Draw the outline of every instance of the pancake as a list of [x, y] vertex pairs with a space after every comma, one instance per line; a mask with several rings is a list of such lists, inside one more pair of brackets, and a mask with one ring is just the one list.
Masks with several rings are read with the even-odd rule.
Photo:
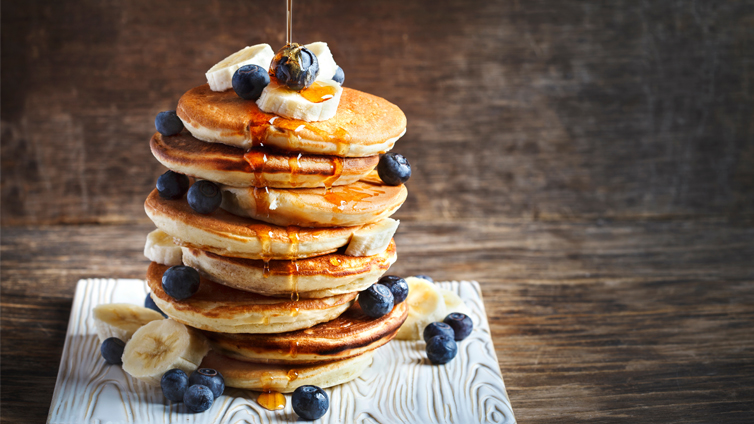
[[243, 149], [216, 143], [209, 143], [198, 140], [186, 132], [173, 136], [164, 136], [155, 132], [150, 142], [151, 151], [156, 159], [166, 167], [176, 172], [234, 187], [272, 187], [285, 188], [308, 187], [326, 187], [344, 185], [354, 183], [374, 169], [379, 160], [379, 156], [344, 158], [285, 152], [267, 147], [255, 147], [247, 151]]
[[392, 186], [384, 184], [380, 179], [376, 171], [372, 171], [369, 175], [352, 184], [336, 187], [326, 190], [313, 188], [297, 189], [270, 189], [221, 187], [223, 194], [222, 208], [236, 215], [249, 217], [281, 226], [325, 227], [366, 225], [391, 216], [400, 208], [407, 196], [406, 185]]
[[373, 350], [385, 344], [392, 339], [407, 316], [408, 308], [406, 302], [398, 303], [388, 315], [375, 319], [365, 316], [357, 302], [336, 319], [302, 330], [278, 334], [235, 334], [204, 332], [214, 350], [226, 356], [239, 360], [260, 363], [278, 363], [301, 364], [326, 362], [354, 357]]
[[333, 155], [343, 157], [360, 157], [371, 156], [389, 151], [406, 130], [406, 117], [397, 106], [379, 97], [344, 87], [336, 115], [327, 121], [309, 122], [285, 118], [261, 111], [255, 102], [242, 99], [232, 90], [214, 92], [206, 84], [187, 91], [179, 100], [176, 112], [188, 130], [196, 138], [204, 141], [221, 143], [246, 149], [259, 145], [272, 146], [285, 150], [323, 155]]
[[293, 301], [289, 299], [273, 298], [231, 288], [201, 277], [199, 291], [189, 298], [181, 301], [176, 300], [162, 290], [162, 275], [170, 267], [152, 261], [147, 272], [147, 282], [152, 292], [152, 298], [159, 308], [172, 319], [192, 327], [208, 331], [228, 333], [275, 333], [293, 331], [310, 327], [336, 318], [351, 306], [358, 293], [351, 293], [322, 298]]
[[317, 256], [334, 252], [339, 248], [348, 244], [353, 233], [362, 226], [345, 227], [315, 228], [281, 227], [252, 219], [234, 215], [221, 209], [207, 215], [200, 214], [192, 210], [185, 199], [169, 200], [161, 198], [155, 188], [145, 201], [145, 211], [157, 227], [174, 238], [178, 244], [187, 247], [193, 247], [223, 256], [256, 259], [293, 259]]
[[372, 363], [374, 352], [367, 352], [361, 355], [344, 360], [309, 366], [298, 366], [294, 368], [289, 365], [262, 364], [240, 361], [210, 351], [199, 367], [215, 369], [223, 375], [225, 386], [258, 391], [277, 391], [283, 393], [290, 393], [300, 386], [313, 385], [323, 388], [331, 387], [348, 382], [360, 376]]
[[292, 293], [297, 293], [302, 298], [318, 298], [360, 291], [366, 289], [380, 278], [397, 259], [395, 244], [392, 240], [386, 251], [378, 255], [359, 257], [344, 255], [342, 249], [336, 253], [294, 261], [284, 260], [267, 261], [235, 258], [225, 257], [193, 248], [183, 248], [183, 263], [196, 269], [204, 276], [218, 283], [241, 290], [274, 297], [290, 297]]

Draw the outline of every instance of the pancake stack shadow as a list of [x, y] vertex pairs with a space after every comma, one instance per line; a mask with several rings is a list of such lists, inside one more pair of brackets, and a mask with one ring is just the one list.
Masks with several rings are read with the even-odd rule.
[[261, 112], [254, 101], [241, 100], [233, 91], [213, 92], [205, 84], [183, 94], [176, 110], [186, 129], [174, 136], [153, 135], [149, 146], [156, 159], [172, 171], [216, 183], [223, 194], [220, 209], [205, 215], [192, 210], [185, 197], [173, 200], [163, 199], [155, 189], [145, 201], [145, 210], [160, 231], [181, 248], [180, 262], [197, 270], [201, 276], [199, 291], [186, 300], [175, 300], [162, 289], [162, 276], [172, 264], [152, 262], [146, 274], [154, 302], [170, 318], [201, 331], [213, 347], [201, 365], [222, 372], [227, 386], [266, 392], [290, 392], [305, 384], [329, 387], [355, 379], [370, 365], [375, 350], [392, 339], [408, 314], [406, 302], [396, 304], [391, 312], [377, 319], [366, 317], [356, 301], [358, 294], [376, 282], [398, 258], [392, 235], [399, 223], [389, 217], [406, 201], [406, 187], [383, 184], [375, 169], [381, 153], [385, 153], [405, 133], [406, 119], [398, 107], [378, 97], [344, 87], [337, 114], [327, 121], [308, 123]]

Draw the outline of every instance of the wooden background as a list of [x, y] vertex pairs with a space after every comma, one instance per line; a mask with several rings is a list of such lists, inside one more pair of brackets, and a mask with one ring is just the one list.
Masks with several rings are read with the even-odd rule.
[[[754, 409], [754, 86], [754, 5], [753, 1], [414, 1], [396, 0], [372, 2], [298, 0], [295, 5], [294, 41], [327, 41], [346, 74], [346, 85], [387, 98], [404, 109], [410, 126], [395, 150], [408, 157], [414, 169], [407, 202], [397, 215], [403, 222], [398, 237], [400, 256], [394, 273], [427, 273], [438, 279], [477, 279], [482, 285], [498, 357], [517, 418], [522, 423], [576, 422], [749, 423]], [[2, 2], [1, 95], [2, 350], [0, 419], [4, 422], [43, 422], [51, 399], [75, 283], [85, 277], [143, 277], [147, 263], [141, 254], [145, 234], [153, 227], [143, 212], [143, 201], [163, 168], [149, 155], [148, 142], [156, 112], [174, 108], [180, 94], [204, 81], [204, 71], [242, 46], [265, 42], [278, 49], [284, 42], [284, 2], [224, 1], [6, 1]]]

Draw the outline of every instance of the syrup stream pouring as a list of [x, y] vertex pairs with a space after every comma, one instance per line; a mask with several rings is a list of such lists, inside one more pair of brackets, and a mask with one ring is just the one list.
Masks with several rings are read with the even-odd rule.
[[287, 0], [287, 11], [286, 34], [286, 45], [290, 45], [292, 38], [292, 1], [294, 0]]

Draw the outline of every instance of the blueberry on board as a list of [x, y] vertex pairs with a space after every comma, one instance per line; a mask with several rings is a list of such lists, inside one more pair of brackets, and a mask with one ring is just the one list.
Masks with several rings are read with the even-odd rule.
[[187, 266], [180, 265], [174, 266], [165, 271], [162, 278], [162, 287], [165, 292], [176, 300], [184, 300], [189, 298], [198, 291], [200, 282], [200, 277], [198, 272], [194, 269]]
[[329, 399], [326, 393], [319, 387], [311, 385], [306, 385], [297, 388], [293, 393], [291, 402], [294, 412], [300, 417], [306, 420], [315, 420], [320, 418], [326, 413], [329, 408]]
[[428, 281], [434, 283], [434, 282], [433, 278], [427, 275], [416, 275], [413, 277], [423, 279]]
[[146, 308], [154, 310], [158, 312], [166, 318], [168, 318], [168, 316], [158, 307], [154, 301], [151, 296], [151, 293], [148, 293], [145, 299], [144, 304]]
[[333, 80], [341, 85], [343, 85], [345, 77], [344, 72], [342, 68], [338, 66], [334, 75], [331, 80]]
[[157, 181], [156, 187], [161, 198], [172, 200], [181, 198], [189, 190], [189, 178], [185, 175], [174, 172], [169, 170], [160, 176]]
[[426, 326], [423, 332], [423, 337], [424, 341], [428, 343], [434, 336], [443, 335], [450, 338], [454, 338], [455, 336], [454, 330], [448, 325], [444, 323], [438, 322], [433, 322]]
[[396, 186], [403, 184], [411, 177], [411, 168], [409, 163], [405, 157], [396, 153], [385, 153], [380, 159], [377, 168], [378, 174], [381, 180], [387, 185]]
[[212, 406], [214, 399], [212, 391], [207, 387], [203, 385], [191, 385], [185, 392], [183, 399], [184, 403], [191, 412], [203, 412], [207, 410]]
[[471, 332], [473, 328], [473, 323], [470, 317], [462, 313], [452, 313], [445, 317], [443, 322], [449, 325], [453, 329], [455, 334], [454, 339], [458, 341], [465, 339]]
[[256, 65], [245, 65], [236, 70], [232, 78], [232, 87], [238, 96], [246, 100], [257, 100], [261, 95], [263, 90], [270, 82], [270, 78], [268, 72], [260, 66]]
[[108, 364], [113, 365], [122, 365], [122, 357], [124, 350], [125, 346], [125, 342], [115, 337], [111, 337], [103, 341], [100, 350], [102, 356]]
[[155, 125], [156, 129], [162, 136], [171, 136], [180, 133], [184, 127], [183, 123], [177, 115], [175, 110], [170, 111], [165, 111], [161, 112], [155, 117]]
[[218, 209], [222, 201], [222, 194], [218, 186], [213, 182], [205, 180], [201, 180], [192, 185], [188, 191], [187, 200], [190, 207], [199, 214], [209, 214]]
[[276, 78], [278, 83], [294, 91], [299, 91], [310, 86], [316, 79], [319, 72], [319, 64], [316, 55], [306, 48], [295, 43], [286, 46], [277, 52], [271, 63], [270, 72]]
[[168, 399], [174, 402], [180, 402], [184, 400], [185, 393], [189, 386], [189, 378], [185, 372], [179, 369], [171, 369], [163, 374], [161, 381], [161, 386], [164, 396]]
[[358, 301], [361, 308], [364, 313], [371, 318], [378, 318], [383, 316], [388, 313], [393, 309], [394, 303], [393, 295], [389, 288], [381, 284], [374, 284], [359, 294]]
[[208, 387], [211, 391], [215, 399], [220, 396], [221, 396], [225, 388], [224, 379], [221, 373], [213, 369], [207, 368], [200, 368], [192, 373], [189, 379], [189, 385], [202, 385]]
[[391, 275], [381, 277], [377, 283], [384, 285], [389, 288], [393, 295], [394, 299], [394, 304], [398, 304], [402, 302], [406, 299], [408, 295], [409, 289], [407, 282], [402, 278], [397, 276]]
[[434, 364], [445, 364], [454, 358], [457, 354], [457, 345], [453, 338], [445, 335], [437, 335], [430, 339], [426, 346], [427, 358]]

